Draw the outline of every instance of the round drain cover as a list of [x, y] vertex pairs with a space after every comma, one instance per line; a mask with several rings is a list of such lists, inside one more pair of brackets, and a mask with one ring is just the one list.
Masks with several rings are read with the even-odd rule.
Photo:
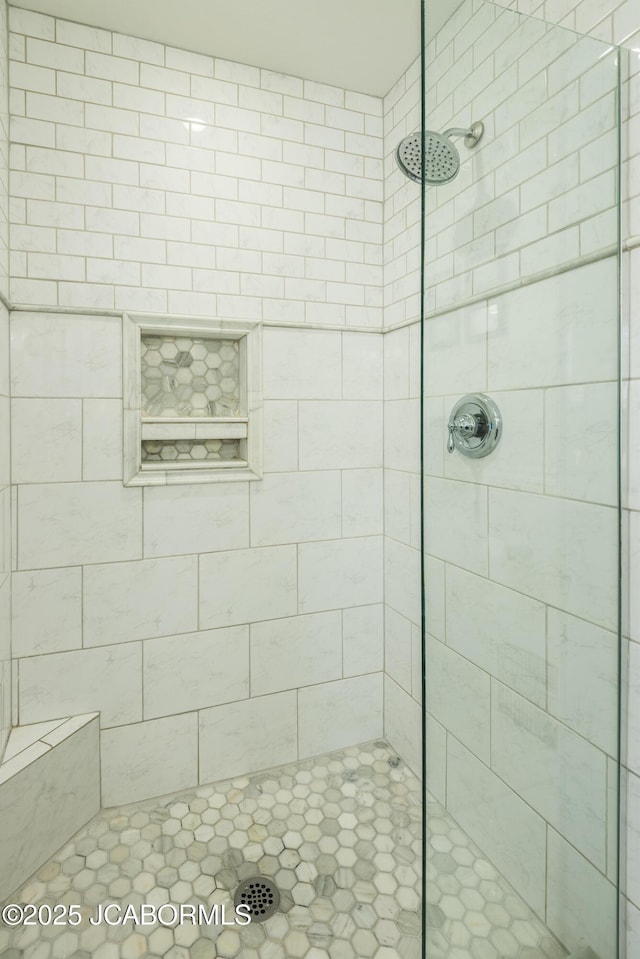
[[243, 904], [249, 907], [252, 922], [262, 922], [269, 918], [277, 911], [280, 901], [280, 894], [275, 884], [270, 878], [263, 876], [256, 876], [245, 880], [238, 886], [234, 898], [235, 906]]

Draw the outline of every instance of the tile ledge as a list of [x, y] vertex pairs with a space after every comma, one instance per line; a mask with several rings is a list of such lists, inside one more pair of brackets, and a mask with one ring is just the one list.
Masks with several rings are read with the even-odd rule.
[[12, 727], [6, 749], [5, 756], [0, 765], [0, 784], [4, 783], [46, 754], [53, 748], [94, 720], [99, 718], [99, 712], [94, 712], [51, 721], [21, 726]]

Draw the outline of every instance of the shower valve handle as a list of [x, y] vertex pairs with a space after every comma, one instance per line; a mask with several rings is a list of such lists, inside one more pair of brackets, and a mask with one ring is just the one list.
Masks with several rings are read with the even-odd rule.
[[454, 437], [457, 436], [462, 440], [467, 440], [476, 437], [482, 439], [486, 434], [488, 430], [488, 424], [486, 419], [482, 413], [475, 414], [468, 412], [463, 412], [449, 422], [449, 429], [448, 452], [453, 454], [455, 447], [455, 441]]
[[464, 455], [474, 458], [485, 456], [495, 448], [502, 434], [502, 419], [498, 407], [490, 397], [480, 393], [466, 395], [455, 404], [448, 421], [448, 452], [452, 453], [457, 450]]

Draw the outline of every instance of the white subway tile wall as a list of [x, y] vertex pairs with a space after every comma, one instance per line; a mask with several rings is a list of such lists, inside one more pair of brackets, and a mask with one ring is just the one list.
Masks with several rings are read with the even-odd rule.
[[12, 91], [13, 303], [195, 314], [381, 329], [383, 300], [382, 237], [382, 105], [380, 100], [235, 64], [97, 30], [90, 31], [46, 16], [10, 7]]

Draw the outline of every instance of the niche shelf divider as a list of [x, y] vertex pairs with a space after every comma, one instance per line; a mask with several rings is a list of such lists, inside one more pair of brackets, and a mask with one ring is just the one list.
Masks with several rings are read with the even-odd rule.
[[261, 323], [137, 314], [125, 314], [123, 318], [123, 374], [124, 418], [123, 481], [125, 486], [166, 485], [190, 483], [242, 481], [262, 479], [262, 398]]

